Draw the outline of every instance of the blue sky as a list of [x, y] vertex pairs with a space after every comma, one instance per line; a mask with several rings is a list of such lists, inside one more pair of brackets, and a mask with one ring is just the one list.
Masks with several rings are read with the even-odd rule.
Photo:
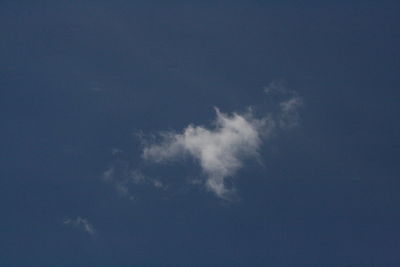
[[0, 5], [0, 67], [1, 109], [0, 204], [2, 215], [0, 222], [0, 265], [87, 264], [114, 266], [125, 264], [204, 264], [294, 266], [362, 266], [394, 266], [400, 262], [400, 250], [399, 141], [399, 5], [396, 1], [332, 1], [324, 3], [313, 1], [173, 1], [169, 3], [158, 1], [60, 1], [35, 3], [3, 1]]

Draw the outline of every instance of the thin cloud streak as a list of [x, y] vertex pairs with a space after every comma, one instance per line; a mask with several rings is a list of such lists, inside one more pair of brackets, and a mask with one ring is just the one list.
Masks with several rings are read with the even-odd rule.
[[92, 236], [95, 235], [95, 230], [92, 224], [86, 219], [81, 217], [78, 217], [74, 219], [66, 219], [62, 222], [66, 225], [71, 225], [77, 228], [82, 230]]
[[143, 174], [140, 170], [135, 168], [132, 164], [125, 160], [115, 160], [110, 166], [103, 174], [103, 180], [113, 185], [118, 193], [123, 197], [125, 197], [131, 200], [135, 200], [135, 197], [132, 193], [132, 186], [144, 185], [148, 185], [156, 187], [158, 189], [165, 189], [165, 186], [160, 180], [152, 178]]

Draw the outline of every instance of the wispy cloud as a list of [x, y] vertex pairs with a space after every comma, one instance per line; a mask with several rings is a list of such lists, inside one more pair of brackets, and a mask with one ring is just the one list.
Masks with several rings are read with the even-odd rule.
[[116, 148], [112, 148], [111, 151], [112, 155], [117, 155], [123, 153], [123, 150]]
[[[154, 135], [147, 135], [141, 132], [137, 135], [143, 142], [142, 159], [147, 162], [154, 163], [176, 162], [191, 157], [200, 167], [202, 171], [201, 179], [197, 178], [187, 184], [201, 185], [222, 199], [231, 200], [235, 195], [236, 190], [232, 179], [245, 164], [248, 159], [256, 159], [261, 161], [259, 155], [263, 142], [277, 135], [282, 131], [298, 125], [300, 121], [299, 109], [303, 104], [302, 98], [295, 92], [286, 88], [282, 82], [273, 82], [263, 89], [267, 95], [274, 94], [271, 98], [273, 102], [272, 112], [262, 115], [257, 115], [253, 108], [248, 108], [246, 112], [239, 112], [227, 113], [221, 112], [219, 108], [215, 108], [215, 118], [210, 126], [190, 124], [180, 131], [164, 131]], [[128, 161], [116, 159], [103, 174], [103, 179], [113, 184], [118, 192], [123, 196], [134, 199], [131, 189], [133, 185], [150, 185], [160, 189], [166, 189], [167, 185], [159, 179], [150, 178]], [[112, 153], [116, 158], [122, 155], [123, 151], [119, 149], [113, 149]]]
[[215, 127], [209, 128], [202, 126], [189, 125], [180, 133], [164, 133], [160, 143], [150, 145], [144, 148], [143, 153], [143, 159], [158, 162], [168, 161], [187, 156], [193, 157], [200, 165], [207, 178], [205, 183], [207, 188], [222, 198], [229, 198], [234, 190], [234, 187], [228, 188], [226, 184], [226, 179], [233, 176], [242, 166], [245, 159], [258, 156], [261, 143], [262, 136], [268, 133], [274, 126], [273, 121], [266, 118], [258, 119], [254, 118], [251, 112], [244, 114], [233, 113], [232, 115], [225, 114], [221, 112], [216, 107], [216, 118], [214, 122]]
[[288, 89], [283, 81], [272, 81], [269, 85], [264, 87], [264, 92], [269, 96], [274, 96], [282, 100], [279, 103], [280, 113], [276, 114], [276, 119], [278, 124], [280, 128], [284, 129], [293, 127], [298, 125], [300, 121], [300, 116], [299, 111], [303, 104], [303, 99], [298, 95], [296, 91]]
[[103, 174], [103, 180], [113, 185], [118, 193], [122, 196], [134, 201], [135, 197], [131, 190], [132, 186], [139, 185], [150, 185], [163, 190], [165, 186], [160, 180], [152, 178], [143, 174], [139, 169], [135, 168], [129, 161], [119, 159], [112, 162], [107, 170]]
[[92, 224], [86, 219], [81, 217], [78, 217], [74, 219], [66, 219], [62, 222], [66, 225], [70, 225], [82, 230], [90, 235], [95, 235], [95, 230]]
[[94, 81], [90, 82], [89, 83], [89, 89], [92, 91], [96, 92], [100, 92], [104, 91], [104, 85], [102, 83]]
[[279, 116], [279, 121], [280, 127], [284, 129], [286, 128], [290, 128], [298, 125], [300, 121], [300, 117], [299, 110], [303, 105], [303, 101], [301, 97], [300, 97], [296, 95], [291, 97], [291, 98], [280, 103], [280, 106], [281, 112]]
[[199, 164], [206, 179], [204, 183], [207, 189], [214, 193], [219, 197], [225, 199], [230, 199], [234, 195], [235, 189], [231, 182], [226, 182], [232, 177], [242, 168], [246, 160], [258, 157], [263, 140], [267, 139], [278, 132], [277, 130], [283, 130], [295, 126], [299, 123], [299, 115], [298, 110], [302, 106], [303, 102], [301, 98], [291, 91], [287, 90], [281, 83], [272, 83], [265, 90], [266, 93], [284, 94], [286, 98], [279, 103], [279, 111], [274, 114], [270, 114], [263, 116], [257, 118], [250, 109], [245, 113], [239, 113], [225, 114], [215, 107], [216, 117], [211, 127], [199, 126], [190, 124], [180, 132], [164, 132], [160, 133], [161, 140], [158, 142], [148, 143], [144, 146], [142, 157], [144, 160], [157, 163], [174, 161], [190, 157], [194, 159]]
[[273, 81], [267, 86], [266, 86], [263, 88], [265, 93], [268, 94], [281, 94], [279, 95], [286, 94], [294, 92], [292, 91], [287, 89], [287, 88], [285, 85], [284, 81]]

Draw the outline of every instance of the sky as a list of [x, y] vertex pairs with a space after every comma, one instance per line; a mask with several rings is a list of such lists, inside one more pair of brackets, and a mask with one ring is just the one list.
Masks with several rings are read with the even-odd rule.
[[175, 265], [180, 264], [258, 266], [397, 266], [400, 262], [400, 166], [399, 162], [400, 68], [400, 4], [394, 1], [163, 1], [0, 1], [0, 143], [0, 266], [42, 266], [48, 264], [72, 266], [127, 266], [131, 264]]

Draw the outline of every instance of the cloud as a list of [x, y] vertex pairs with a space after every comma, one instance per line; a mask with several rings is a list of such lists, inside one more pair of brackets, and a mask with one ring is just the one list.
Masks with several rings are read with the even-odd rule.
[[75, 218], [77, 219], [66, 219], [62, 222], [66, 225], [71, 225], [82, 230], [91, 235], [95, 235], [95, 230], [93, 226], [87, 219], [79, 217]]
[[283, 129], [291, 128], [298, 125], [300, 120], [299, 110], [303, 105], [303, 101], [301, 97], [295, 91], [288, 89], [285, 85], [284, 81], [272, 81], [268, 86], [264, 87], [264, 92], [268, 95], [282, 100], [279, 102], [280, 112], [276, 117], [277, 122], [280, 128]]
[[290, 128], [298, 125], [300, 120], [300, 117], [299, 110], [303, 105], [303, 99], [298, 96], [293, 96], [288, 100], [281, 102], [280, 105], [281, 113], [279, 119], [279, 123], [281, 128]]
[[139, 170], [134, 167], [133, 164], [129, 163], [128, 161], [119, 159], [114, 161], [110, 166], [103, 174], [103, 180], [110, 183], [114, 185], [116, 190], [122, 196], [134, 200], [135, 198], [131, 192], [132, 186], [139, 185], [150, 185], [160, 189], [165, 189], [165, 186], [160, 180], [154, 179], [145, 175]]
[[117, 155], [123, 153], [123, 150], [116, 148], [112, 148], [111, 151], [112, 155]]
[[198, 126], [190, 124], [180, 132], [169, 131], [160, 133], [161, 140], [157, 142], [145, 142], [141, 157], [147, 161], [158, 163], [175, 161], [187, 158], [193, 158], [200, 166], [205, 178], [204, 183], [207, 189], [224, 199], [229, 199], [233, 196], [235, 189], [230, 179], [244, 166], [246, 159], [258, 159], [259, 151], [264, 140], [268, 139], [281, 131], [298, 125], [300, 120], [299, 110], [303, 103], [302, 98], [298, 96], [296, 92], [287, 89], [282, 82], [273, 82], [263, 90], [268, 94], [274, 94], [280, 98], [277, 111], [258, 118], [254, 116], [252, 109], [242, 114], [236, 113], [226, 114], [215, 108], [216, 116], [212, 127]]
[[[249, 108], [246, 112], [241, 113], [235, 112], [229, 114], [221, 112], [218, 108], [215, 108], [216, 117], [210, 126], [190, 124], [180, 131], [168, 131], [160, 132], [156, 135], [147, 135], [140, 131], [137, 136], [142, 142], [143, 149], [141, 156], [144, 161], [152, 163], [167, 163], [180, 161], [192, 158], [200, 167], [202, 172], [201, 178], [197, 177], [188, 183], [203, 186], [220, 198], [230, 200], [235, 196], [236, 190], [232, 179], [248, 160], [255, 159], [261, 161], [259, 155], [263, 142], [276, 136], [283, 131], [298, 125], [300, 121], [299, 109], [303, 106], [303, 99], [295, 92], [287, 89], [282, 82], [273, 82], [263, 89], [266, 94], [271, 95], [271, 112], [257, 117], [253, 108]], [[115, 160], [103, 174], [104, 180], [112, 183], [121, 195], [133, 199], [131, 192], [132, 185], [139, 185], [148, 184], [160, 189], [167, 189], [166, 185], [159, 180], [150, 178], [132, 164], [125, 160]], [[115, 149], [111, 152], [115, 156], [121, 156], [123, 150]], [[145, 167], [150, 165], [139, 163], [139, 166]]]
[[94, 81], [90, 82], [89, 83], [89, 88], [91, 91], [100, 92], [104, 91], [104, 85], [102, 83]]
[[267, 86], [266, 86], [263, 88], [265, 93], [269, 95], [270, 94], [288, 94], [294, 92], [287, 89], [284, 82], [282, 81], [273, 81]]
[[207, 128], [203, 126], [188, 125], [181, 133], [166, 133], [162, 134], [162, 142], [155, 144], [151, 144], [145, 147], [142, 155], [145, 160], [156, 162], [163, 162], [177, 159], [189, 156], [195, 159], [200, 165], [207, 178], [205, 183], [206, 187], [220, 197], [226, 199], [230, 197], [235, 188], [227, 188], [226, 178], [233, 176], [243, 165], [246, 159], [258, 157], [262, 139], [272, 133], [275, 123], [271, 118], [267, 117], [258, 119], [253, 116], [251, 110], [244, 114], [234, 113], [230, 115], [223, 113], [216, 107], [216, 117], [213, 128]]

